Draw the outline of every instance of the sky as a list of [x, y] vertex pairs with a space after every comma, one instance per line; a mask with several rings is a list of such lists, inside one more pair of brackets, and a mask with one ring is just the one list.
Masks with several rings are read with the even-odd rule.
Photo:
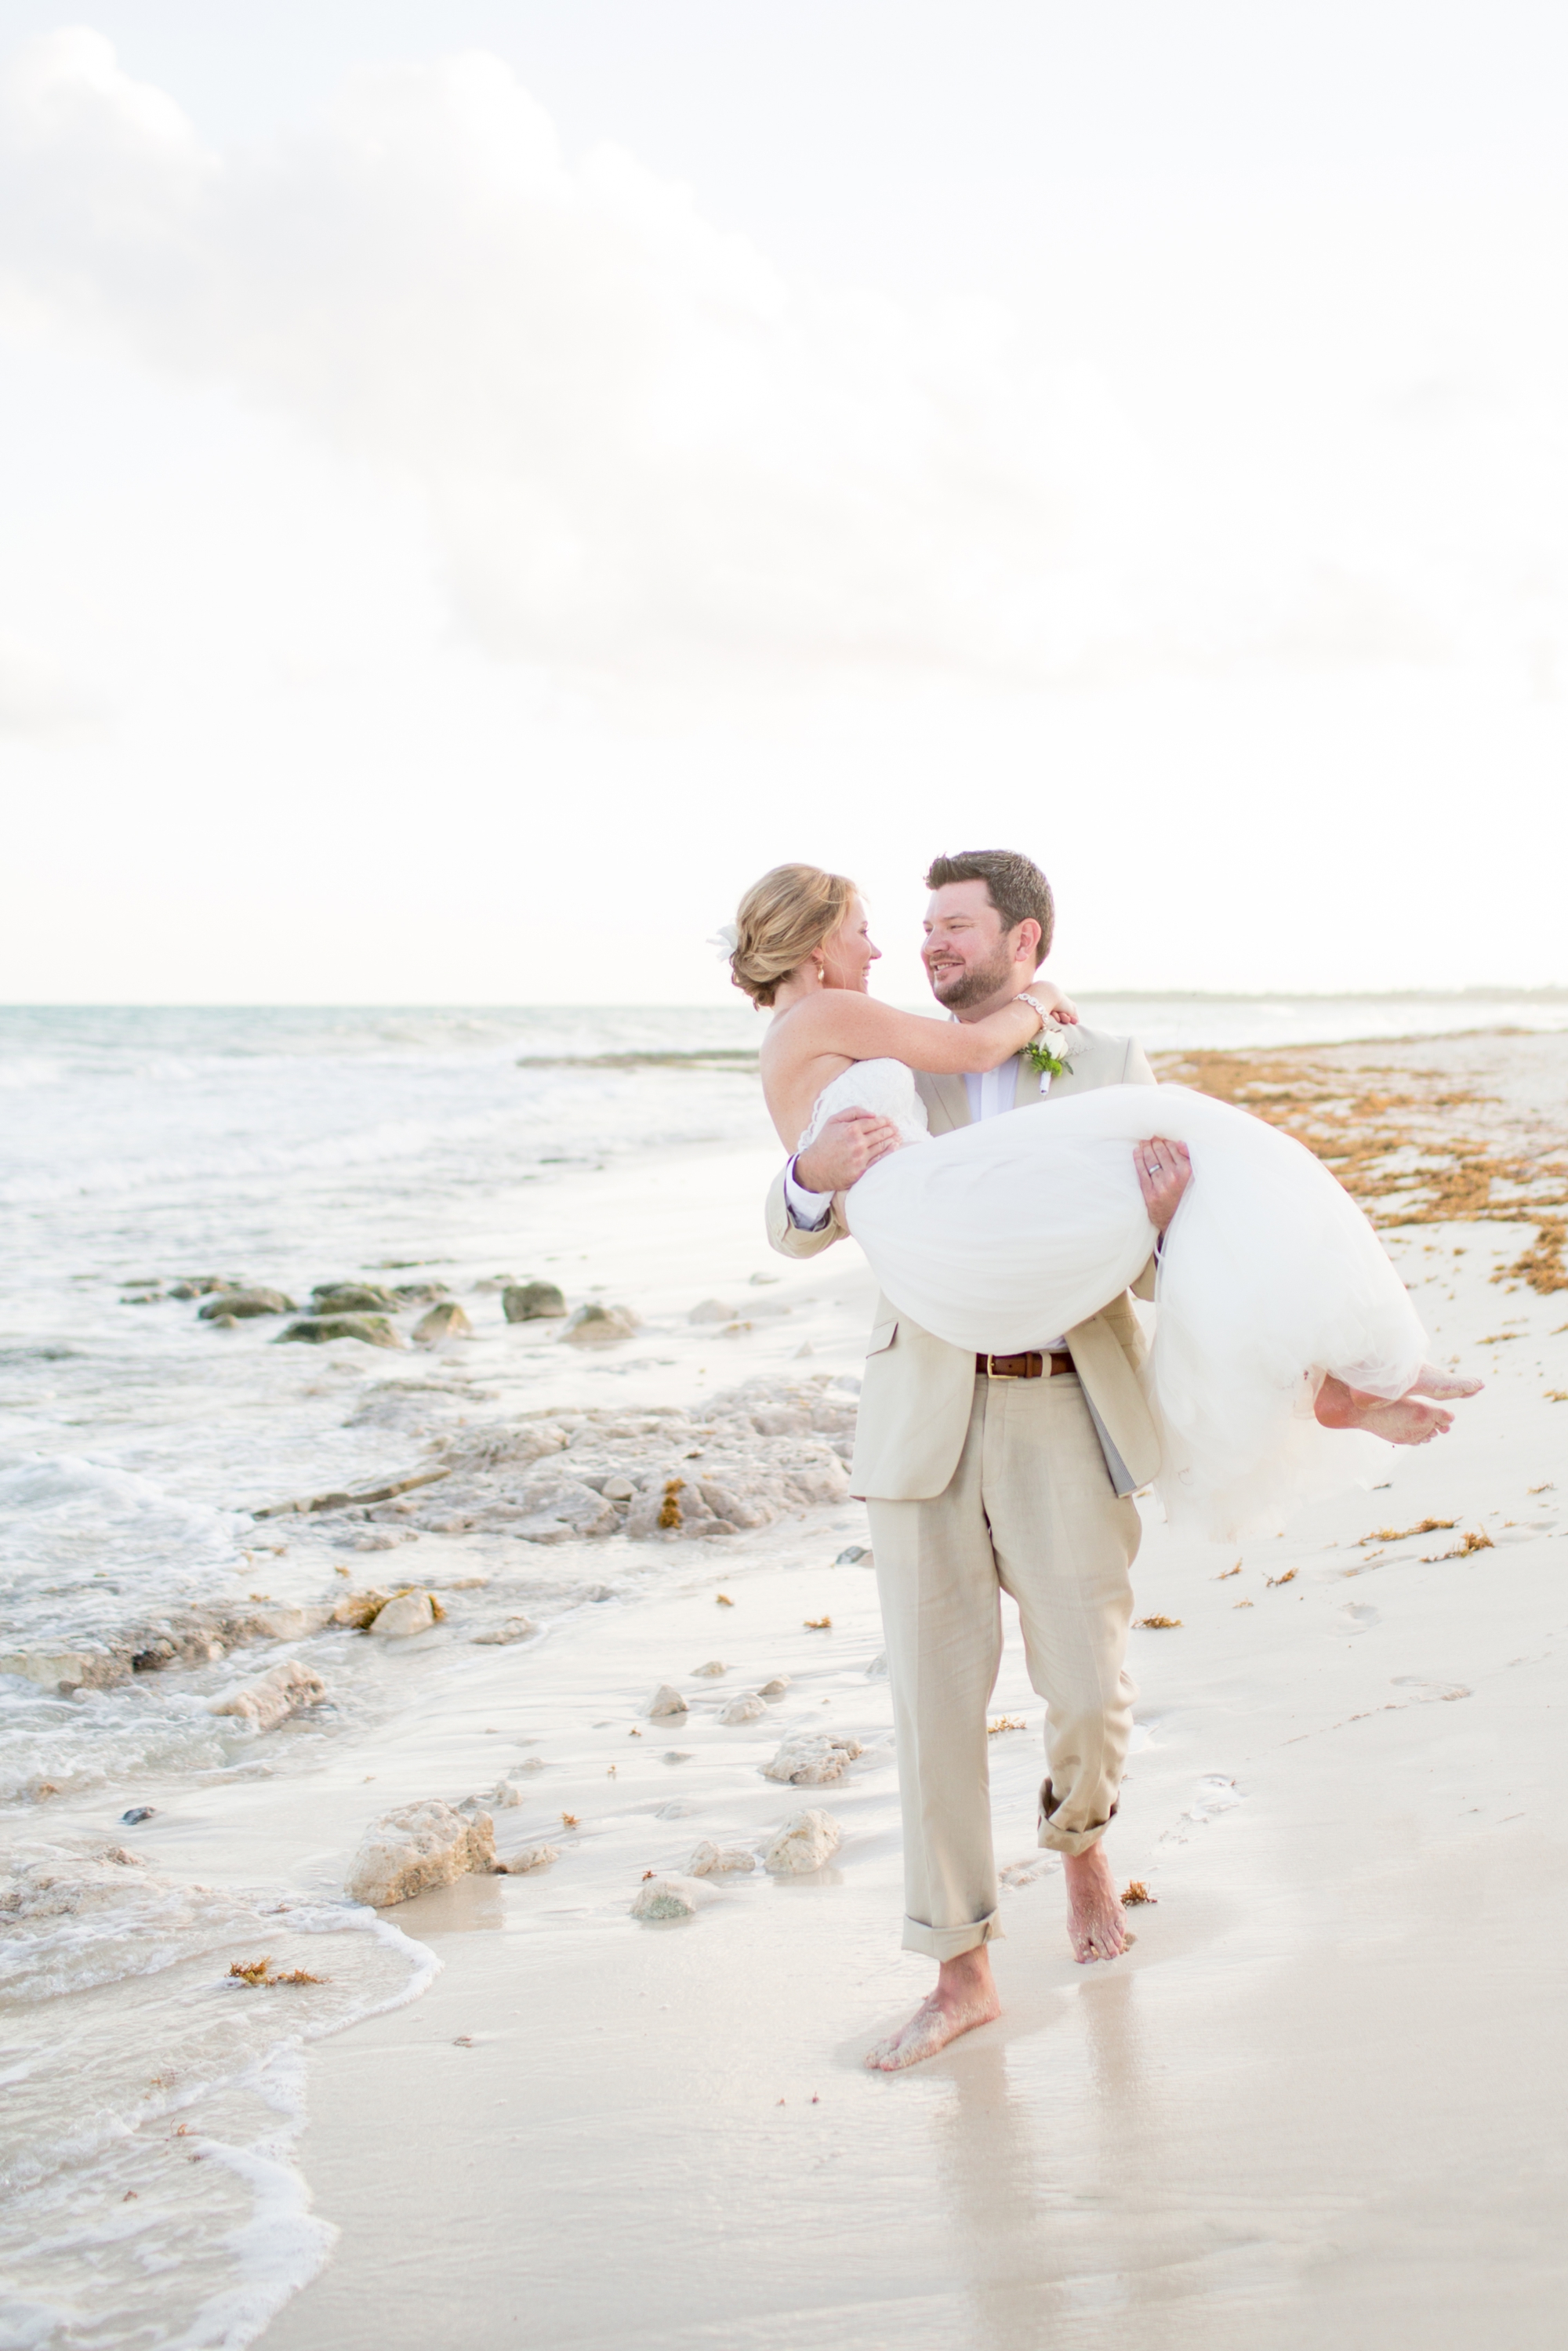
[[85, 15], [0, 0], [0, 772], [6, 882], [0, 999], [10, 1002], [722, 1002], [728, 984], [710, 938], [760, 870], [793, 857], [850, 872], [868, 895], [886, 993], [915, 999], [923, 870], [941, 851], [1019, 847], [1051, 873], [1061, 914], [1051, 972], [1071, 988], [1316, 990], [1568, 984], [1561, 881], [1568, 853], [1568, 14], [1520, 0], [106, 0]]

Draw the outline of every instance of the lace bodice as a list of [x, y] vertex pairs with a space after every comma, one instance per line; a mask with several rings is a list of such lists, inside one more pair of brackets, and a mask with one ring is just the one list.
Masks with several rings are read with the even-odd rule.
[[905, 1144], [929, 1140], [926, 1110], [915, 1089], [913, 1071], [902, 1062], [889, 1059], [869, 1059], [853, 1063], [823, 1089], [813, 1107], [811, 1118], [797, 1149], [804, 1151], [831, 1116], [846, 1110], [860, 1109], [894, 1120]]

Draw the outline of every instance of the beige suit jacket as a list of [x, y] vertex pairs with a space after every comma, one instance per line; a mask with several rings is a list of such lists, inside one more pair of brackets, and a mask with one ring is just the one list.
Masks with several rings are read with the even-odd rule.
[[[879, 1296], [862, 1382], [851, 1486], [857, 1498], [925, 1500], [943, 1492], [953, 1476], [964, 1443], [974, 1394], [975, 1366], [973, 1354], [943, 1342]], [[1146, 1350], [1129, 1293], [1123, 1293], [1066, 1334], [1078, 1376], [1095, 1419], [1111, 1476], [1119, 1491], [1130, 1491], [1155, 1477], [1160, 1465], [1158, 1439], [1138, 1376]], [[1042, 1101], [1037, 1075], [1021, 1055], [1015, 1060], [1015, 1109], [1048, 1116], [1052, 1102], [1073, 1092], [1113, 1083], [1155, 1083], [1147, 1061], [1135, 1041], [1080, 1027], [1071, 1035], [1071, 1070], [1055, 1079]], [[826, 1226], [812, 1231], [795, 1227], [789, 1217], [782, 1168], [771, 1186], [766, 1208], [768, 1237], [773, 1249], [790, 1258], [810, 1258], [849, 1234], [836, 1204]], [[915, 1074], [934, 1135], [970, 1123], [967, 1093], [962, 1076]], [[1133, 1291], [1152, 1298], [1155, 1260], [1151, 1259]]]

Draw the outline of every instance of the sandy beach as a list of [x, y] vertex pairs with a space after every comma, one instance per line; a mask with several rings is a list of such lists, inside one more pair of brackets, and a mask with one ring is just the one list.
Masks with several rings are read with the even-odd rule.
[[[1059, 1867], [1031, 1842], [1041, 1717], [1009, 1623], [990, 1750], [1007, 1937], [996, 1951], [1005, 2016], [907, 2076], [867, 2075], [862, 2051], [925, 1991], [929, 1964], [901, 1953], [896, 1779], [875, 1604], [862, 1507], [831, 1488], [870, 1307], [870, 1280], [852, 1246], [811, 1267], [769, 1260], [758, 1235], [768, 1147], [743, 1133], [557, 1189], [547, 1207], [556, 1250], [641, 1318], [620, 1348], [568, 1352], [553, 1331], [507, 1330], [480, 1290], [473, 1341], [417, 1361], [340, 1343], [254, 1356], [257, 1378], [324, 1383], [334, 1429], [354, 1402], [360, 1478], [461, 1456], [470, 1435], [573, 1414], [567, 1450], [652, 1492], [676, 1426], [734, 1463], [739, 1395], [759, 1494], [816, 1461], [824, 1496], [743, 1531], [522, 1535], [486, 1511], [477, 1471], [438, 1524], [435, 1486], [357, 1520], [244, 1520], [256, 1593], [298, 1609], [378, 1579], [434, 1592], [446, 1621], [408, 1641], [308, 1630], [192, 1671], [197, 1695], [295, 1656], [333, 1685], [331, 1735], [305, 1715], [213, 1766], [103, 1773], [7, 1805], [11, 1857], [133, 1848], [135, 1871], [232, 1903], [161, 1970], [6, 2013], [12, 2078], [41, 2085], [64, 2041], [117, 2126], [30, 2191], [28, 2228], [7, 2246], [9, 2336], [16, 2344], [498, 2345], [947, 2346], [1545, 2345], [1560, 2338], [1565, 2164], [1559, 1956], [1568, 1886], [1553, 1798], [1561, 1777], [1568, 1283], [1562, 1268], [1568, 1039], [1506, 1034], [1166, 1059], [1162, 1073], [1244, 1100], [1312, 1139], [1375, 1212], [1437, 1344], [1489, 1380], [1446, 1441], [1387, 1457], [1385, 1479], [1229, 1553], [1173, 1537], [1146, 1502], [1138, 1612], [1177, 1622], [1132, 1636], [1139, 1729], [1113, 1865], [1148, 1891], [1124, 1961], [1083, 1970], [1068, 1955]], [[501, 1856], [544, 1841], [559, 1857], [524, 1875], [469, 1874], [347, 1931], [340, 1893], [363, 1829], [390, 1806], [491, 1794], [517, 1790], [491, 1811]], [[707, 1876], [695, 1917], [661, 1923], [630, 1915], [646, 1873], [684, 1875], [704, 1840], [759, 1857], [802, 1806], [830, 1813], [841, 1842], [821, 1871]], [[821, 1730], [860, 1749], [831, 1785], [793, 1787], [763, 1776], [783, 1740]], [[236, 1987], [227, 1967], [264, 1956], [329, 1978], [319, 1987]], [[235, 2063], [201, 2074], [188, 2034], [198, 2010], [234, 2040]], [[327, 1471], [326, 1418], [277, 1458]], [[114, 2104], [115, 2069], [163, 2076], [163, 2094]], [[751, 1720], [720, 1721], [730, 1700], [783, 1681]], [[507, 1644], [474, 1639], [521, 1609], [537, 1630]], [[184, 2333], [157, 2332], [172, 2268]], [[687, 1711], [649, 1716], [666, 1682]]]

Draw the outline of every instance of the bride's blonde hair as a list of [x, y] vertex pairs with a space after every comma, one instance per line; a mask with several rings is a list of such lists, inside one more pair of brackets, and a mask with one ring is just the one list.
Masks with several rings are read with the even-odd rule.
[[823, 946], [842, 925], [857, 891], [851, 880], [810, 865], [790, 863], [773, 868], [745, 893], [737, 909], [736, 944], [730, 956], [732, 981], [760, 1008], [771, 1007], [779, 985]]

